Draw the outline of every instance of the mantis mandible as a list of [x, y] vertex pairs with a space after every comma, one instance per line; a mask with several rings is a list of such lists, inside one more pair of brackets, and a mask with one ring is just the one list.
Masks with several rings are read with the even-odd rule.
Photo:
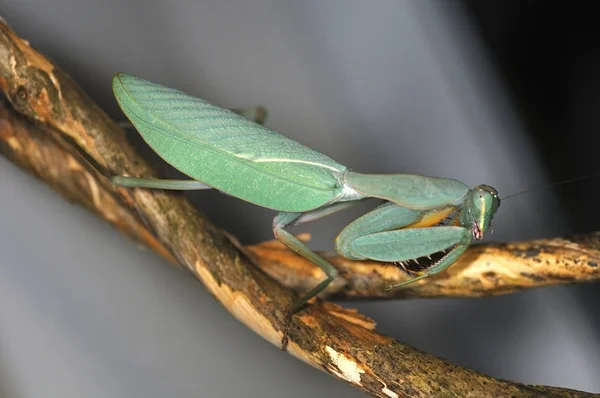
[[318, 266], [325, 272], [326, 278], [292, 305], [289, 316], [297, 312], [307, 301], [316, 296], [334, 280], [338, 272], [329, 262], [314, 252], [284, 228], [318, 219], [347, 208], [368, 198], [384, 199], [384, 203], [346, 226], [335, 239], [335, 249], [341, 256], [355, 260], [367, 259], [395, 263], [413, 278], [386, 288], [398, 288], [443, 271], [459, 259], [474, 240], [481, 240], [500, 204], [500, 199], [496, 190], [488, 185], [479, 185], [472, 189], [458, 180], [407, 174], [363, 174], [356, 172], [328, 157], [280, 134], [233, 111], [221, 108], [177, 90], [120, 72], [113, 77], [112, 85], [115, 96], [122, 110], [145, 141], [161, 158], [191, 179], [185, 180], [151, 180], [125, 176], [112, 176], [112, 182], [121, 186], [156, 189], [185, 190], [215, 189], [248, 202], [279, 212], [272, 222], [273, 234], [281, 243]]

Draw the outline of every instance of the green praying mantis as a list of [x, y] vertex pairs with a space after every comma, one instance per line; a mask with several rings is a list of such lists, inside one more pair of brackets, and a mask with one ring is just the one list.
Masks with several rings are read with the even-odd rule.
[[272, 222], [274, 236], [287, 247], [320, 267], [326, 275], [325, 279], [294, 302], [288, 315], [293, 315], [309, 300], [325, 289], [338, 274], [337, 269], [290, 233], [285, 228], [322, 218], [370, 198], [383, 199], [384, 203], [346, 226], [335, 239], [335, 249], [343, 257], [354, 260], [368, 259], [394, 263], [414, 278], [385, 288], [398, 288], [443, 271], [455, 263], [475, 240], [481, 240], [500, 204], [500, 199], [496, 190], [488, 185], [479, 185], [472, 189], [458, 180], [407, 174], [363, 174], [356, 172], [328, 157], [251, 120], [238, 112], [218, 107], [183, 92], [123, 73], [113, 76], [112, 86], [115, 96], [123, 112], [145, 141], [163, 160], [190, 178], [186, 180], [151, 180], [125, 176], [112, 176], [112, 182], [120, 186], [157, 189], [182, 190], [214, 189], [248, 202], [279, 212]]

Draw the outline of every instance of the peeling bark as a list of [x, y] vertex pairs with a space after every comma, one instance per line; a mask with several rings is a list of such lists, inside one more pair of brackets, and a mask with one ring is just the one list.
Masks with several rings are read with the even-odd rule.
[[[186, 268], [240, 321], [276, 346], [280, 346], [287, 310], [298, 294], [255, 267], [228, 236], [202, 216], [179, 193], [114, 187], [80, 156], [80, 151], [113, 173], [145, 177], [158, 177], [126, 140], [123, 132], [68, 76], [0, 21], [0, 88], [11, 105], [4, 103], [0, 111], [0, 150], [4, 155], [72, 201], [82, 204], [127, 234], [172, 261]], [[457, 366], [377, 333], [374, 322], [353, 310], [345, 309], [325, 301], [314, 300], [293, 318], [290, 325], [288, 352], [309, 364], [353, 385], [375, 397], [391, 397], [460, 396], [464, 397], [541, 396], [580, 397], [593, 395], [569, 389], [526, 385], [497, 379]]]

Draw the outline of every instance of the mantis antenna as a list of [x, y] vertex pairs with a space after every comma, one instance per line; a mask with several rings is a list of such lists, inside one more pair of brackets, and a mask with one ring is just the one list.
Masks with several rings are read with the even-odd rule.
[[501, 198], [501, 201], [529, 192], [552, 187], [566, 184], [579, 181], [596, 177], [600, 176], [600, 172], [595, 173], [588, 175], [569, 179], [562, 181], [536, 187], [525, 190], [505, 196], [505, 197]]

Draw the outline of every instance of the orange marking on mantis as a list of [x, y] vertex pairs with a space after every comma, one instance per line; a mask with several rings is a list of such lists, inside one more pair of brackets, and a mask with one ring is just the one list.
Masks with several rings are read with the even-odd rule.
[[430, 227], [436, 225], [450, 215], [457, 207], [455, 206], [449, 206], [445, 207], [431, 210], [424, 214], [422, 218], [418, 221], [404, 228], [417, 228]]

